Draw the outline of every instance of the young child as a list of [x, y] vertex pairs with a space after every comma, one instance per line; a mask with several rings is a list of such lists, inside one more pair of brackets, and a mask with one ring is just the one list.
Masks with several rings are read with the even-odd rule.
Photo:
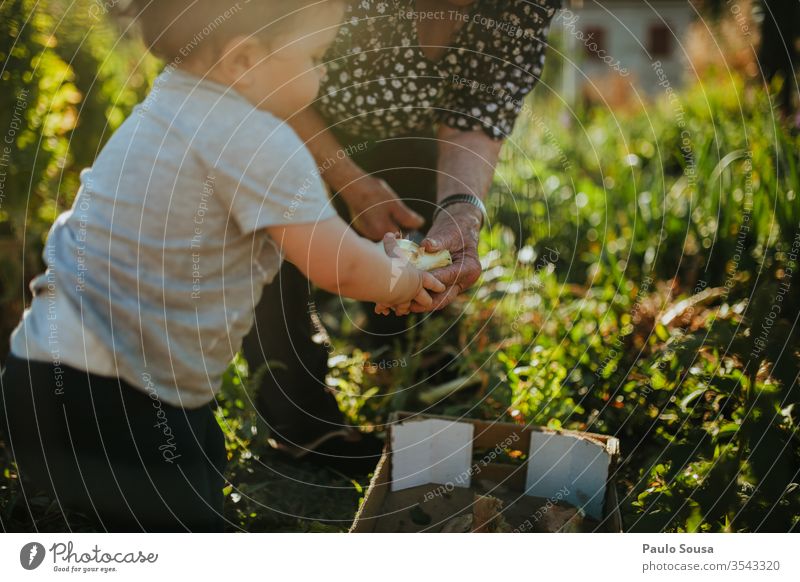
[[163, 0], [141, 3], [140, 21], [151, 50], [169, 62], [145, 101], [137, 106], [81, 177], [82, 185], [71, 210], [58, 217], [49, 234], [44, 254], [48, 269], [30, 284], [35, 298], [12, 336], [12, 353], [1, 382], [9, 441], [24, 482], [48, 489], [62, 507], [77, 509], [109, 530], [222, 530], [223, 474], [226, 458], [224, 440], [211, 408], [225, 370], [250, 328], [262, 288], [274, 278], [284, 257], [293, 263], [316, 285], [338, 294], [407, 310], [410, 303], [431, 304], [426, 289], [441, 293], [445, 287], [433, 277], [391, 257], [393, 238], [387, 235], [385, 250], [358, 236], [334, 212], [310, 154], [285, 121], [315, 98], [322, 69], [319, 61], [335, 34], [344, 9], [340, 2], [320, 0], [265, 0], [227, 4], [214, 0]]

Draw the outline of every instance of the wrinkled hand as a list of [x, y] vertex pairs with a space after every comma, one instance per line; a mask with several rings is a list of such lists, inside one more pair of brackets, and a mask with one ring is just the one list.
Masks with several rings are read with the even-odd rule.
[[353, 222], [353, 227], [363, 236], [374, 241], [380, 241], [386, 232], [393, 232], [415, 230], [423, 226], [424, 220], [421, 216], [413, 211], [400, 200], [397, 195], [385, 181], [371, 176], [367, 176], [353, 182], [340, 192], [350, 211]]
[[430, 273], [447, 286], [445, 292], [432, 294], [432, 306], [425, 308], [418, 305], [411, 305], [411, 311], [417, 313], [439, 310], [447, 306], [460, 294], [472, 286], [478, 280], [482, 271], [477, 248], [481, 222], [480, 212], [474, 206], [457, 204], [449, 207], [440, 213], [422, 244], [428, 252], [438, 252], [446, 249], [450, 251], [453, 262], [450, 266], [435, 270]]

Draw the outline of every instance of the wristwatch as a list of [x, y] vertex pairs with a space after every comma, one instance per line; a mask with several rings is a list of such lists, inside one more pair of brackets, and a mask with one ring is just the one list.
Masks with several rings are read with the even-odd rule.
[[438, 203], [437, 208], [433, 216], [433, 221], [435, 221], [439, 214], [448, 207], [457, 204], [465, 203], [475, 206], [481, 213], [481, 228], [488, 221], [488, 217], [486, 208], [482, 200], [477, 196], [470, 194], [456, 194], [448, 196]]

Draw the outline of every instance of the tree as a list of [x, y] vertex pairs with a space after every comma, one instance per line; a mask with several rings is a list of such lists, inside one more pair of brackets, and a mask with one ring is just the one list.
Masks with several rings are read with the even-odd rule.
[[797, 105], [798, 88], [795, 70], [800, 63], [800, 52], [797, 47], [800, 40], [800, 0], [761, 0], [762, 19], [761, 36], [761, 45], [759, 51], [759, 63], [765, 79], [769, 84], [777, 77], [782, 78], [783, 82], [778, 97], [778, 104], [784, 115], [791, 116]]

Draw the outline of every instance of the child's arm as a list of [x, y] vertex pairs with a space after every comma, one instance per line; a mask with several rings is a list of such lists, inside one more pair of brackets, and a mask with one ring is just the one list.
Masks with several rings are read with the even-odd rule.
[[433, 303], [426, 289], [441, 293], [446, 287], [431, 275], [417, 269], [407, 261], [388, 257], [383, 249], [371, 242], [360, 237], [337, 216], [320, 222], [294, 225], [281, 225], [267, 228], [269, 235], [282, 250], [286, 258], [300, 269], [307, 278], [325, 290], [355, 299], [390, 305], [397, 305], [416, 301], [425, 307]]

